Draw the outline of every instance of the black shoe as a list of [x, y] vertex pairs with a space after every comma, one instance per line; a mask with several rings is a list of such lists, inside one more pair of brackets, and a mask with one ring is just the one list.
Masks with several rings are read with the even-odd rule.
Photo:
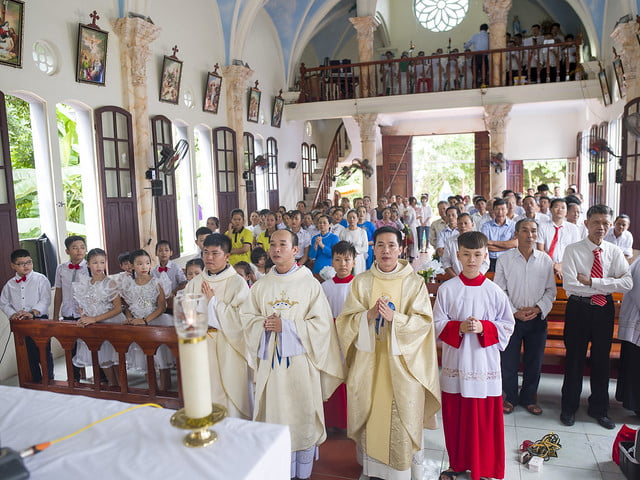
[[615, 428], [616, 426], [614, 422], [607, 416], [603, 416], [599, 417], [591, 416], [596, 419], [597, 423], [604, 428], [611, 430]]
[[573, 426], [575, 423], [575, 416], [576, 415], [572, 414], [561, 413], [560, 418], [561, 423], [566, 426]]

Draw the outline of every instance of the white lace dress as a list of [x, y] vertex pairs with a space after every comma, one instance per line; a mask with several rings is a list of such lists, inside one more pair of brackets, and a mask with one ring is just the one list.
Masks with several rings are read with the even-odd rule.
[[[146, 284], [142, 285], [137, 284], [133, 278], [127, 277], [123, 277], [121, 283], [121, 294], [134, 318], [143, 318], [148, 316], [157, 308], [159, 292], [159, 287], [166, 291], [165, 287], [162, 283], [162, 279], [151, 278]], [[146, 372], [147, 366], [146, 358], [143, 351], [136, 343], [132, 343], [127, 354], [127, 367], [138, 371]], [[154, 356], [154, 361], [156, 369], [165, 369], [170, 368], [175, 365], [175, 359], [169, 349], [166, 345], [161, 345]], [[157, 326], [166, 326], [173, 327], [173, 317], [164, 313], [151, 321], [148, 325]], [[142, 328], [137, 326], [133, 328]]]
[[[110, 277], [94, 283], [90, 276], [81, 276], [78, 281], [73, 282], [73, 296], [83, 314], [89, 317], [95, 317], [106, 313], [114, 308], [113, 301], [119, 294], [116, 283]], [[119, 363], [117, 352], [109, 342], [105, 340], [98, 351], [99, 366], [103, 368], [111, 367]], [[73, 358], [74, 365], [78, 367], [92, 367], [91, 351], [83, 340], [78, 340], [76, 354]], [[120, 313], [115, 316], [99, 323], [122, 324], [126, 318]]]

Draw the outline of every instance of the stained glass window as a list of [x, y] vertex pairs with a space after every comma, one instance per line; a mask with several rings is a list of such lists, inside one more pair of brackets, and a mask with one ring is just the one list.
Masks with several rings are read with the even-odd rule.
[[452, 29], [461, 23], [468, 11], [469, 0], [415, 0], [414, 7], [415, 13], [418, 20], [426, 29], [435, 32], [445, 32]]

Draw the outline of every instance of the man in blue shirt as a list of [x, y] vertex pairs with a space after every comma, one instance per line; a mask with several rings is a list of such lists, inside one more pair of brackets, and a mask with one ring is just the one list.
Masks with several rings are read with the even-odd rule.
[[518, 244], [517, 240], [514, 236], [514, 223], [507, 218], [507, 206], [505, 200], [501, 199], [496, 199], [493, 204], [494, 219], [484, 223], [481, 228], [481, 232], [486, 235], [489, 240], [488, 246], [490, 263], [489, 271], [494, 272], [495, 270], [497, 259], [502, 253], [513, 248], [517, 248]]
[[[488, 54], [475, 54], [473, 59], [475, 74], [475, 84], [476, 88], [480, 88], [483, 85], [488, 85], [489, 73], [489, 67]], [[464, 45], [464, 49], [470, 49], [475, 52], [489, 50], [489, 42], [488, 25], [483, 23], [480, 27], [480, 31], [472, 36]]]

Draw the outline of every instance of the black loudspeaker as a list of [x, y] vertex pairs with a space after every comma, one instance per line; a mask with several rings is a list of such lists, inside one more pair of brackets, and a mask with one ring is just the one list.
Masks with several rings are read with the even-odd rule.
[[163, 194], [163, 181], [161, 180], [152, 180], [151, 182], [151, 186], [152, 196], [162, 196]]
[[623, 183], [623, 172], [621, 168], [619, 169], [617, 169], [615, 173], [615, 182], [619, 184]]
[[253, 193], [255, 190], [255, 188], [253, 180], [246, 180], [246, 184], [245, 182], [246, 188], [246, 192], [249, 193]]
[[595, 184], [597, 180], [595, 172], [589, 172], [588, 175], [588, 182], [591, 184]]

